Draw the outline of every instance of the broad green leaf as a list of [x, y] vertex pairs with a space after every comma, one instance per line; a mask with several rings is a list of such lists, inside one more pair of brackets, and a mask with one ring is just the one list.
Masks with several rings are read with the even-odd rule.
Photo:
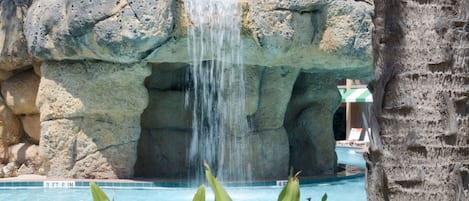
[[328, 195], [327, 197], [327, 193], [325, 193], [322, 198], [321, 201], [327, 201]]
[[215, 201], [232, 201], [230, 197], [223, 187], [219, 182], [213, 175], [209, 166], [206, 162], [204, 162], [206, 177], [215, 195]]
[[93, 201], [110, 201], [106, 194], [104, 193], [98, 185], [93, 182], [90, 182], [90, 187], [93, 199]]
[[278, 198], [278, 201], [299, 201], [300, 196], [299, 181], [298, 177], [297, 177], [300, 172], [294, 175], [292, 174], [293, 172], [291, 171], [288, 181], [284, 188], [282, 190]]
[[205, 185], [201, 185], [198, 189], [192, 201], [205, 201]]

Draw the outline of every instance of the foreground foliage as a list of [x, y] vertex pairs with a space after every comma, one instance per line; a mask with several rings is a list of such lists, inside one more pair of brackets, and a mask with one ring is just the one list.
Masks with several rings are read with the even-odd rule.
[[92, 195], [94, 201], [110, 201], [110, 200], [107, 196], [101, 189], [98, 185], [93, 182], [90, 182], [90, 187]]
[[[293, 175], [293, 171], [291, 171], [287, 183], [282, 190], [278, 197], [277, 201], [299, 201], [300, 195], [299, 181], [298, 176], [300, 172]], [[207, 180], [210, 186], [214, 193], [215, 197], [215, 201], [233, 201], [229, 195], [220, 183], [217, 178], [213, 175], [211, 170], [208, 164], [204, 162], [205, 171]], [[94, 182], [90, 182], [90, 187], [94, 201], [111, 201], [104, 192]], [[201, 185], [198, 189], [194, 196], [192, 201], [206, 201], [205, 190], [206, 189], [205, 185]], [[327, 201], [327, 194], [324, 194], [321, 201]], [[308, 200], [312, 200], [309, 197]]]

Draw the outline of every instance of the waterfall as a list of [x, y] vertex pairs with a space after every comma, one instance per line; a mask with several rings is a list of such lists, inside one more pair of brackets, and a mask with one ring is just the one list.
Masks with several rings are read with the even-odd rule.
[[243, 156], [246, 152], [247, 124], [245, 114], [245, 90], [243, 62], [240, 55], [241, 45], [241, 6], [237, 0], [186, 0], [184, 4], [187, 18], [188, 48], [189, 53], [192, 57], [192, 64], [189, 75], [192, 85], [186, 93], [186, 103], [193, 104], [192, 137], [189, 156], [191, 178], [198, 182], [202, 181], [205, 177], [204, 169], [202, 164], [206, 160], [221, 180], [230, 178], [237, 179], [247, 179], [248, 175], [246, 170], [247, 164], [242, 164]]

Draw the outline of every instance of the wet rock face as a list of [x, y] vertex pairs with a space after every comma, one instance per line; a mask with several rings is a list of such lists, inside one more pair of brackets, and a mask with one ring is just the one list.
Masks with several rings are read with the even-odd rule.
[[[287, 174], [289, 165], [302, 170], [304, 175], [333, 174], [336, 169], [337, 159], [334, 151], [335, 145], [332, 128], [332, 117], [340, 102], [340, 96], [335, 84], [335, 79], [332, 75], [320, 74], [300, 73], [299, 69], [283, 67], [246, 66], [245, 74], [246, 78], [246, 120], [249, 124], [248, 135], [244, 138], [236, 139], [243, 155], [241, 164], [248, 164], [250, 168], [251, 179], [271, 179]], [[136, 166], [136, 176], [144, 177], [188, 178], [189, 162], [186, 157], [190, 147], [192, 112], [191, 102], [186, 106], [184, 98], [186, 86], [191, 82], [183, 79], [188, 68], [187, 64], [165, 64], [153, 65], [153, 74], [146, 79], [146, 85], [149, 90], [150, 99], [149, 105], [142, 114], [142, 134], [139, 142], [138, 155]], [[225, 160], [221, 171], [224, 176], [230, 177], [229, 168], [233, 161]], [[173, 79], [163, 79], [169, 76]]]
[[[243, 35], [241, 43], [242, 53], [245, 64], [263, 66], [270, 66], [296, 68], [306, 71], [328, 71], [339, 76], [357, 78], [370, 75], [372, 70], [371, 41], [371, 33], [372, 25], [371, 20], [372, 6], [363, 2], [339, 0], [329, 1], [284, 1], [263, 0], [259, 1], [244, 1], [242, 28]], [[175, 35], [174, 40], [170, 40], [148, 56], [147, 60], [154, 62], [170, 62], [191, 61], [191, 55], [183, 53], [186, 43], [186, 35]], [[186, 25], [175, 27], [180, 33], [184, 33]], [[174, 52], [182, 53], [174, 56]], [[181, 20], [178, 24], [185, 23]]]
[[[43, 60], [90, 59], [129, 63], [144, 59], [153, 63], [171, 62], [190, 62], [191, 58], [186, 49], [187, 41], [187, 27], [192, 26], [185, 21], [191, 17], [185, 16], [183, 1], [168, 0], [149, 1], [127, 0], [86, 1], [38, 0], [30, 8], [24, 26], [29, 49], [34, 56]], [[285, 66], [307, 70], [330, 70], [341, 76], [357, 77], [368, 76], [372, 71], [371, 42], [371, 18], [372, 6], [362, 2], [337, 0], [333, 1], [319, 0], [312, 1], [262, 0], [262, 1], [244, 1], [242, 32], [242, 55], [246, 64], [264, 66]]]
[[[9, 161], [8, 149], [19, 143], [37, 144], [44, 172], [57, 177], [96, 178], [122, 178], [134, 176], [134, 167], [138, 172], [135, 176], [147, 176], [185, 178], [187, 164], [186, 155], [192, 127], [192, 106], [185, 103], [185, 90], [190, 84], [185, 75], [193, 59], [187, 50], [187, 27], [192, 25], [185, 21], [184, 0], [88, 0], [84, 1], [66, 0], [0, 0], [0, 77], [2, 97], [0, 101], [0, 160]], [[250, 126], [249, 135], [243, 140], [244, 145], [252, 146], [244, 162], [251, 165], [253, 177], [270, 178], [287, 174], [289, 164], [299, 166], [308, 174], [328, 173], [335, 168], [331, 126], [326, 122], [335, 110], [337, 97], [334, 78], [366, 78], [372, 70], [370, 5], [362, 2], [341, 0], [260, 0], [256, 1], [243, 1], [241, 56], [246, 66], [246, 120]], [[310, 83], [309, 78], [319, 82]]]

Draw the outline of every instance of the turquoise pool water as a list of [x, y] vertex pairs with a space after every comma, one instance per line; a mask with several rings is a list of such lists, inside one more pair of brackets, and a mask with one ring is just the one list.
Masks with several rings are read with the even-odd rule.
[[[328, 194], [329, 201], [366, 201], [366, 195], [364, 181], [364, 177], [357, 177], [359, 178], [348, 179], [331, 182], [316, 184], [301, 185], [301, 196], [300, 200], [307, 200], [307, 198], [313, 198], [310, 200], [320, 200], [324, 193]], [[0, 200], [21, 201], [92, 201], [91, 194], [88, 188], [81, 187], [65, 189], [50, 189], [38, 187], [37, 188], [12, 187], [8, 188], [0, 188]], [[115, 188], [105, 188], [104, 191], [116, 201], [191, 201], [196, 189], [194, 188], [159, 188], [137, 189]], [[282, 187], [229, 187], [227, 190], [234, 201], [276, 201]], [[364, 167], [365, 163], [361, 153], [357, 153], [355, 149], [337, 147], [337, 151], [339, 163], [351, 164]], [[213, 196], [211, 192], [207, 192], [207, 200], [213, 200]]]
[[359, 167], [366, 168], [366, 164], [364, 159], [363, 157], [363, 153], [359, 152], [362, 150], [357, 148], [341, 147], [336, 147], [336, 151], [338, 158], [338, 163], [343, 164], [354, 165]]

